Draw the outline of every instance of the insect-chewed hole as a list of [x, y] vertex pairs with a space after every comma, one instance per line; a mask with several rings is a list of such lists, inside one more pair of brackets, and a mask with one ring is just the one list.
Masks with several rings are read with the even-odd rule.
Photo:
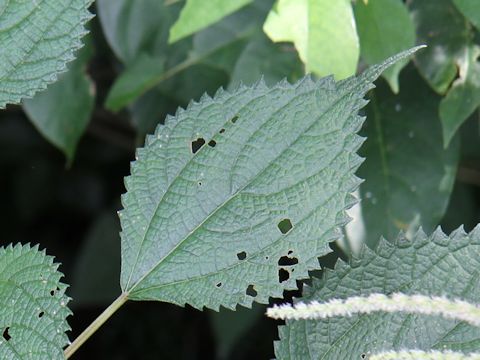
[[38, 318], [42, 318], [44, 316], [44, 312], [42, 311], [38, 314]]
[[361, 359], [366, 359], [366, 355], [367, 354], [363, 353], [360, 355]]
[[246, 290], [246, 294], [253, 297], [257, 296], [257, 291], [255, 290], [253, 285], [249, 285]]
[[278, 227], [281, 233], [283, 234], [287, 234], [293, 227], [292, 223], [291, 223], [290, 219], [287, 218], [282, 220], [278, 223]]
[[216, 141], [215, 140], [211, 140], [208, 142], [208, 146], [212, 147], [213, 149], [216, 145]]
[[223, 128], [218, 132], [221, 134], [223, 134], [225, 131], [225, 129]]
[[202, 182], [200, 180], [198, 183], [198, 186], [202, 186]]
[[191, 142], [191, 150], [193, 154], [194, 154], [201, 149], [201, 147], [205, 144], [205, 140], [202, 138], [197, 138], [197, 139]]
[[216, 287], [219, 288], [222, 286], [222, 283], [220, 282], [216, 284]]
[[231, 118], [231, 121], [234, 125], [236, 123], [239, 118], [238, 114], [237, 116], [236, 114], [235, 116]]
[[298, 259], [294, 257], [282, 256], [283, 257], [279, 258], [278, 263], [279, 266], [289, 266], [293, 265], [298, 264]]
[[247, 252], [243, 251], [238, 253], [237, 252], [237, 256], [238, 260], [243, 260], [245, 259], [247, 254], [245, 253]]
[[2, 335], [5, 340], [8, 341], [12, 338], [11, 337], [9, 333], [9, 329], [11, 328], [7, 327], [4, 330]]
[[278, 271], [279, 282], [281, 283], [288, 280], [290, 276], [289, 272], [286, 270], [282, 268]]

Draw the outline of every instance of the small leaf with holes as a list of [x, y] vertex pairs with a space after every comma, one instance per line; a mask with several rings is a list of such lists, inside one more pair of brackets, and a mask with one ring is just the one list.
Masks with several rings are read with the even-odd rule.
[[125, 180], [127, 191], [122, 198], [124, 209], [120, 214], [122, 227], [122, 261], [121, 284], [123, 292], [131, 300], [157, 300], [196, 307], [218, 309], [220, 305], [233, 309], [238, 304], [249, 306], [255, 301], [265, 303], [270, 296], [281, 297], [284, 289], [297, 289], [296, 280], [308, 278], [308, 271], [319, 268], [318, 257], [330, 252], [328, 243], [340, 237], [340, 227], [348, 221], [344, 211], [355, 202], [350, 194], [360, 183], [354, 174], [361, 161], [356, 152], [362, 141], [357, 135], [364, 119], [356, 114], [365, 104], [364, 95], [385, 68], [412, 53], [413, 49], [370, 68], [360, 76], [336, 83], [331, 76], [314, 82], [308, 77], [292, 85], [284, 81], [271, 88], [260, 82], [251, 87], [242, 86], [232, 92], [218, 91], [214, 98], [205, 96], [197, 103], [191, 103], [186, 110], [181, 109], [147, 138], [145, 147], [138, 150], [137, 159], [132, 166], [132, 175]]
[[53, 258], [38, 250], [38, 246], [32, 247], [28, 245], [18, 245], [0, 249], [0, 331], [4, 338], [0, 337], [0, 359], [64, 359], [63, 348], [69, 343], [65, 332], [70, 329], [66, 319], [71, 313], [67, 306], [69, 299], [65, 294], [67, 286], [59, 282], [63, 274], [57, 270], [58, 264], [53, 263]]

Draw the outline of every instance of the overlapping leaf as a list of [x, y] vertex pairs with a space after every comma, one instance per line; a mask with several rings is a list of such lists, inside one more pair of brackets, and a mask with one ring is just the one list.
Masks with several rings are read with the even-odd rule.
[[8, 103], [18, 103], [22, 98], [30, 97], [39, 90], [45, 89], [47, 85], [55, 81], [58, 74], [66, 69], [66, 63], [73, 59], [74, 51], [82, 45], [80, 39], [85, 33], [84, 25], [91, 17], [88, 8], [92, 0], [59, 0], [27, 1], [13, 0], [0, 3], [0, 44], [2, 44], [0, 51], [0, 109]]
[[353, 202], [350, 193], [359, 183], [353, 174], [361, 161], [355, 153], [362, 141], [356, 134], [363, 121], [356, 113], [365, 104], [364, 93], [372, 87], [371, 83], [388, 66], [410, 54], [412, 49], [371, 68], [359, 77], [335, 83], [331, 77], [315, 82], [306, 78], [293, 85], [283, 82], [271, 88], [260, 82], [250, 88], [242, 87], [231, 93], [220, 90], [213, 99], [206, 96], [198, 103], [193, 103], [185, 110], [180, 110], [146, 140], [146, 146], [138, 150], [137, 159], [132, 166], [132, 175], [125, 180], [127, 192], [122, 199], [125, 210], [121, 211], [122, 234], [122, 264], [121, 285], [128, 298], [135, 300], [148, 299], [218, 309], [220, 305], [233, 309], [238, 303], [249, 307], [253, 301], [266, 302], [269, 296], [280, 297], [284, 289], [296, 289], [296, 280], [308, 277], [308, 270], [319, 268], [318, 257], [329, 252], [328, 242], [338, 238], [339, 226], [346, 222], [344, 211]]
[[[391, 294], [397, 292], [438, 296], [446, 295], [450, 298], [461, 298], [474, 303], [480, 298], [479, 273], [480, 227], [467, 235], [461, 229], [448, 237], [439, 230], [429, 237], [420, 230], [410, 242], [401, 235], [394, 244], [382, 240], [375, 252], [365, 247], [360, 257], [353, 260], [349, 264], [339, 263], [334, 270], [326, 270], [321, 280], [314, 280], [312, 287], [306, 288], [302, 301], [326, 301], [330, 299], [377, 293]], [[465, 352], [473, 351], [480, 340], [480, 330], [464, 323], [437, 317], [419, 315], [376, 313], [372, 315], [357, 315], [350, 317], [339, 317], [315, 321], [288, 321], [286, 326], [279, 327], [280, 339], [275, 345], [277, 359], [360, 359], [362, 355], [391, 350], [416, 349], [423, 350], [443, 350], [448, 349]]]
[[0, 248], [0, 331], [2, 335], [0, 339], [0, 359], [64, 359], [63, 348], [68, 344], [68, 339], [65, 333], [69, 328], [66, 319], [71, 313], [66, 305], [70, 299], [65, 295], [66, 286], [59, 281], [63, 275], [57, 271], [58, 265], [53, 263], [53, 258], [46, 255], [35, 247], [17, 245], [14, 247]]
[[264, 30], [271, 39], [276, 42], [289, 41], [294, 43], [302, 60], [306, 65], [307, 71], [322, 76], [334, 74], [336, 79], [342, 79], [355, 74], [359, 55], [359, 44], [352, 7], [349, 0], [330, 1], [326, 0], [278, 0], [276, 4], [265, 21]]
[[190, 35], [220, 20], [224, 17], [253, 1], [254, 0], [229, 0], [231, 1], [215, 0], [206, 1], [198, 0], [187, 0], [178, 20], [176, 22], [171, 28], [169, 41], [173, 42]]

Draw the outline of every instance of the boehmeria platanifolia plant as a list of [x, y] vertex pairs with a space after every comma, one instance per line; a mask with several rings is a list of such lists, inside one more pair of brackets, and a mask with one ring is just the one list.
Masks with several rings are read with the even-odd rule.
[[[347, 212], [357, 201], [353, 194], [362, 181], [355, 175], [362, 159], [357, 153], [364, 139], [358, 135], [366, 118], [358, 114], [367, 103], [364, 96], [374, 87], [373, 82], [383, 73], [393, 88], [398, 89], [397, 76], [406, 59], [424, 46], [419, 46], [399, 53], [376, 65], [371, 65], [358, 75], [336, 81], [333, 76], [315, 78], [308, 75], [293, 83], [284, 80], [270, 87], [262, 79], [250, 86], [243, 85], [227, 90], [220, 88], [213, 97], [206, 95], [182, 108], [146, 137], [144, 146], [137, 149], [130, 176], [125, 178], [125, 189], [119, 216], [121, 223], [121, 292], [116, 300], [71, 343], [68, 338], [69, 296], [57, 264], [37, 245], [8, 245], [0, 250], [0, 359], [69, 359], [116, 312], [128, 301], [158, 301], [204, 309], [251, 307], [254, 302], [268, 304], [271, 298], [282, 298], [285, 290], [298, 290], [300, 281], [306, 281], [301, 298], [289, 304], [268, 308], [267, 316], [287, 321], [279, 327], [279, 339], [274, 345], [277, 359], [338, 359], [343, 358], [398, 359], [479, 359], [480, 353], [465, 345], [471, 337], [479, 334], [480, 317], [478, 279], [480, 233], [478, 228], [467, 234], [460, 229], [449, 236], [438, 230], [429, 235], [420, 230], [391, 242], [382, 239], [373, 251], [365, 245], [347, 262], [339, 262], [333, 270], [321, 269], [318, 258], [331, 252], [329, 244], [342, 237], [342, 228], [350, 221]], [[80, 47], [85, 25], [91, 17], [88, 0], [57, 1], [46, 0], [41, 3], [14, 1], [0, 7], [7, 21], [0, 30], [0, 106], [19, 103], [54, 82]], [[171, 28], [174, 42], [197, 30], [181, 27], [192, 2], [188, 2], [178, 24]], [[265, 25], [266, 32], [276, 37], [278, 19], [272, 15]], [[35, 106], [25, 101], [26, 111], [35, 115]], [[314, 270], [323, 270], [321, 279], [310, 275]], [[241, 6], [232, 3], [226, 14]]]

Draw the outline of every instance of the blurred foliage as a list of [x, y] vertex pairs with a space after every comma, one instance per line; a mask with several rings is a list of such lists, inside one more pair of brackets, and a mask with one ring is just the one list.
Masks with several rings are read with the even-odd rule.
[[[309, 70], [317, 77], [332, 73], [341, 79], [416, 43], [429, 45], [408, 64], [403, 63], [386, 73], [368, 97], [371, 101], [364, 114], [369, 115], [362, 135], [369, 137], [359, 153], [368, 158], [357, 174], [366, 180], [360, 189], [360, 211], [354, 221], [364, 223], [364, 236], [353, 239], [374, 246], [381, 234], [391, 240], [400, 229], [410, 234], [421, 225], [428, 231], [439, 224], [448, 232], [463, 224], [470, 228], [480, 221], [480, 131], [479, 127], [480, 81], [478, 59], [480, 8], [476, 0], [370, 0], [342, 1], [340, 10], [320, 11], [323, 2], [277, 0], [237, 1], [240, 7], [224, 8], [205, 22], [200, 22], [176, 35], [170, 35], [174, 23], [179, 30], [185, 14], [203, 6], [201, 1], [143, 0], [97, 0], [90, 10], [97, 15], [90, 23], [91, 32], [87, 56], [80, 56], [58, 82], [33, 99], [0, 112], [0, 166], [2, 245], [13, 242], [38, 242], [64, 264], [61, 268], [71, 286], [75, 316], [70, 320], [74, 338], [118, 293], [119, 246], [118, 225], [115, 215], [136, 147], [142, 145], [144, 137], [180, 106], [184, 106], [204, 93], [213, 94], [218, 87], [233, 88], [241, 82], [251, 84], [261, 76], [270, 84], [285, 78], [292, 82]], [[276, 337], [275, 323], [262, 318], [260, 310], [251, 313], [222, 311], [216, 315], [162, 304], [130, 304], [83, 347], [76, 358], [136, 359], [141, 349], [149, 349], [141, 359], [273, 358], [272, 340]], [[56, 147], [65, 152], [66, 160]]]

